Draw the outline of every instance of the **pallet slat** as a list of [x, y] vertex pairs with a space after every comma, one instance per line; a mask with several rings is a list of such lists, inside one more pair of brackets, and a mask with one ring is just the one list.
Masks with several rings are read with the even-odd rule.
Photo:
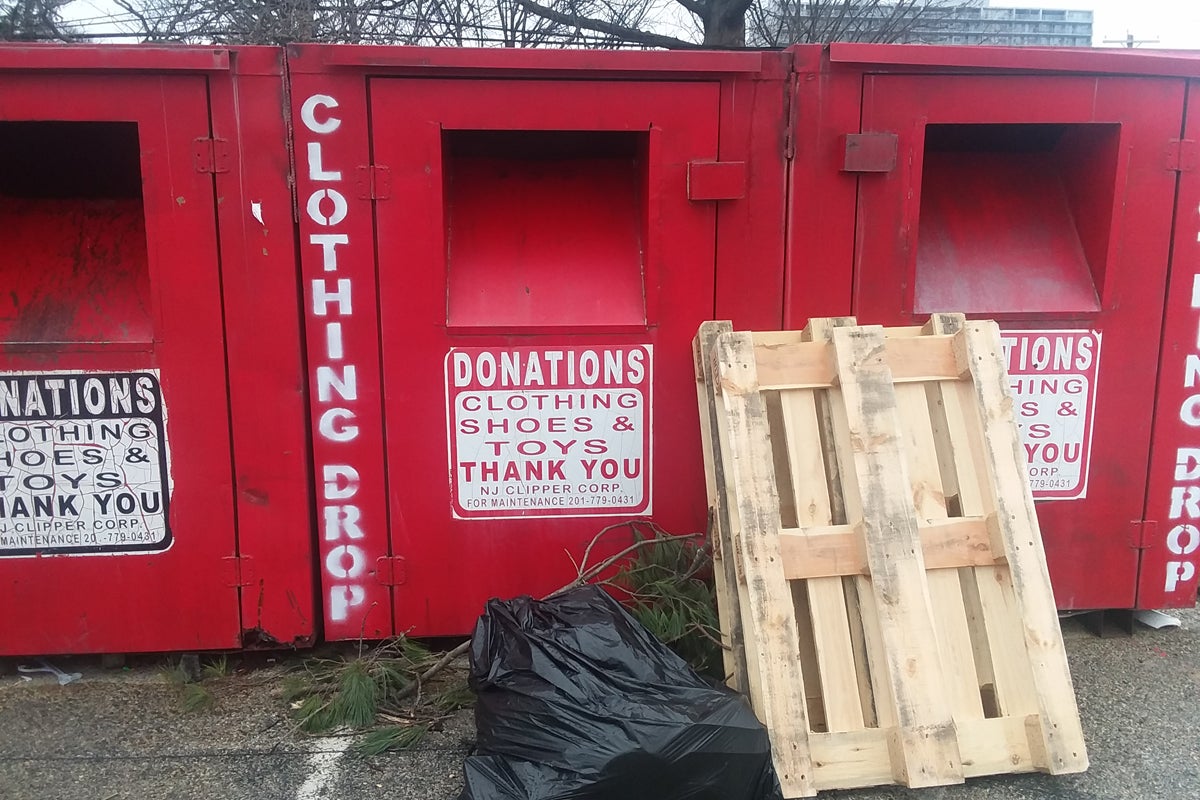
[[803, 332], [734, 333], [728, 323], [705, 323], [694, 345], [719, 600], [733, 653], [726, 658], [734, 686], [744, 686], [769, 731], [786, 798], [807, 796], [819, 790], [897, 783], [914, 787], [952, 784], [980, 775], [1037, 770], [1059, 773], [1085, 769], [1086, 754], [1014, 420], [996, 325], [939, 313], [923, 327], [860, 327], [853, 318], [812, 320]]
[[793, 669], [800, 649], [791, 592], [783, 572], [777, 533], [780, 525], [766, 407], [758, 388], [752, 340], [748, 334], [729, 333], [719, 336], [712, 354], [712, 369], [719, 396], [717, 402], [718, 440], [726, 485], [737, 487], [727, 504], [730, 534], [727, 540], [732, 544], [744, 633], [754, 631], [744, 639], [751, 698], [757, 713], [770, 732], [775, 765], [783, 792], [788, 797], [812, 796], [815, 792], [808, 742], [809, 724], [802, 676]]
[[723, 667], [730, 686], [745, 695], [749, 690], [740, 604], [736, 589], [737, 581], [732, 551], [726, 544], [729, 528], [729, 516], [726, 504], [721, 501], [719, 487], [724, 481], [724, 472], [718, 440], [718, 424], [714, 406], [716, 395], [710, 355], [719, 336], [733, 331], [730, 322], [704, 322], [693, 344], [693, 355], [700, 414], [701, 441], [705, 458], [706, 489], [709, 506], [709, 534], [714, 565], [714, 583], [718, 604], [718, 619], [723, 635]]
[[863, 509], [862, 527], [884, 652], [882, 670], [888, 679], [898, 718], [891, 749], [893, 772], [897, 781], [911, 787], [944, 785], [962, 782], [963, 776], [954, 722], [942, 691], [946, 681], [936, 650], [931, 604], [907, 464], [899, 449], [900, 423], [893, 379], [884, 356], [883, 329], [864, 327], [834, 329], [832, 339], [848, 431], [848, 466], [856, 472]]

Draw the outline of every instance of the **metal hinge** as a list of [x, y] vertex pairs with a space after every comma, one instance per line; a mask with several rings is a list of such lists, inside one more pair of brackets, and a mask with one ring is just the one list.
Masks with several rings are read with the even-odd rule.
[[1157, 530], [1157, 521], [1151, 520], [1135, 520], [1130, 522], [1131, 526], [1130, 546], [1132, 549], [1143, 550], [1147, 549], [1151, 546], [1149, 542], [1155, 538]]
[[226, 586], [237, 587], [250, 585], [254, 580], [252, 561], [249, 556], [230, 556], [222, 558], [223, 581]]
[[799, 105], [798, 90], [799, 76], [792, 74], [788, 80], [785, 97], [785, 120], [784, 143], [784, 159], [790, 161], [795, 158], [796, 146], [795, 138], [798, 119], [798, 109]]
[[357, 166], [356, 173], [356, 185], [359, 199], [370, 200], [384, 200], [390, 198], [390, 170], [387, 166], [375, 165]]
[[394, 586], [406, 584], [407, 579], [407, 572], [406, 559], [401, 556], [385, 556], [376, 560], [376, 577], [378, 582], [386, 586]]
[[229, 172], [230, 152], [228, 140], [217, 138], [196, 138], [193, 143], [193, 155], [195, 170], [203, 174], [213, 174]]
[[1170, 171], [1183, 172], [1195, 171], [1200, 160], [1200, 151], [1195, 140], [1185, 139], [1173, 139], [1168, 141], [1165, 156], [1165, 168]]

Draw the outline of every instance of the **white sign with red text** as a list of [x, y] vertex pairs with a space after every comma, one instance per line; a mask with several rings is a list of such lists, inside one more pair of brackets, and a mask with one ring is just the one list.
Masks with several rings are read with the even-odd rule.
[[650, 472], [651, 448], [650, 426], [652, 351], [651, 345], [571, 347], [452, 348], [445, 360], [453, 516], [462, 519], [516, 517], [637, 515], [651, 512]]
[[1101, 338], [1098, 330], [1050, 330], [1002, 331], [1001, 335], [1034, 498], [1064, 500], [1082, 499], [1086, 497]]

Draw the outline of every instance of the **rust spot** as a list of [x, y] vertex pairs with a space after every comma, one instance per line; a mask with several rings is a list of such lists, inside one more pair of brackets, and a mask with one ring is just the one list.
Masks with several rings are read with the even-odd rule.
[[6, 337], [13, 343], [44, 342], [62, 341], [69, 338], [78, 305], [75, 299], [52, 294], [43, 294], [19, 305], [18, 313]]
[[265, 506], [269, 504], [269, 495], [266, 491], [252, 488], [241, 490], [242, 497], [248, 502], [252, 504]]

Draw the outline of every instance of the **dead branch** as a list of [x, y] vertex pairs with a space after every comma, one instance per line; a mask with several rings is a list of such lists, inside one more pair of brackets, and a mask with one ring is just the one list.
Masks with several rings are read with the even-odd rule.
[[[640, 539], [592, 567], [587, 566], [589, 556], [596, 543], [603, 537], [614, 530], [625, 528], [636, 531], [638, 525], [642, 525], [657, 533], [667, 534], [660, 526], [648, 520], [631, 520], [605, 527], [594, 536], [586, 548], [584, 557], [577, 569], [578, 573], [575, 579], [541, 599], [549, 599], [575, 588], [585, 585], [595, 578], [618, 564], [628, 556], [644, 547], [657, 544], [660, 540], [656, 538]], [[420, 675], [416, 682], [397, 694], [399, 698], [410, 696], [422, 685], [469, 651], [471, 641], [467, 640], [447, 653], [437, 662]], [[674, 536], [678, 541], [705, 537], [704, 533], [696, 533]]]

